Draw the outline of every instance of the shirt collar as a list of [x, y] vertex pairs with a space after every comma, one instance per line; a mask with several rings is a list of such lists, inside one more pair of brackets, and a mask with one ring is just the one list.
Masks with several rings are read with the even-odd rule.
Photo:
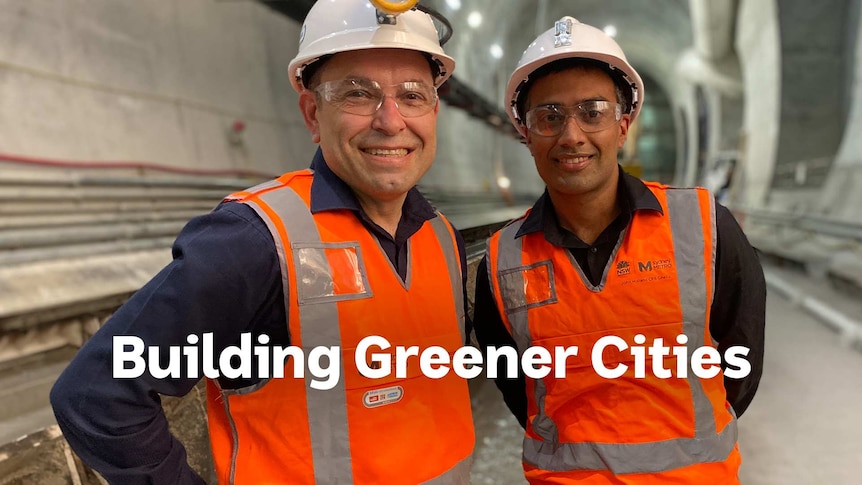
[[[638, 210], [654, 210], [664, 213], [658, 200], [642, 180], [625, 172], [619, 165], [619, 180], [617, 197], [623, 198], [624, 206], [628, 206], [631, 214]], [[549, 220], [556, 221], [556, 217], [547, 217], [547, 211], [555, 211], [547, 189], [534, 205], [515, 237], [520, 237], [527, 234], [544, 230], [545, 221]]]
[[[319, 147], [318, 147], [310, 166], [314, 173], [311, 189], [310, 206], [311, 211], [314, 215], [319, 212], [335, 210], [350, 210], [365, 215], [358, 200], [349, 185], [337, 176], [328, 166]], [[402, 208], [402, 218], [407, 217], [424, 221], [437, 217], [434, 209], [417, 188], [413, 187], [408, 192]]]

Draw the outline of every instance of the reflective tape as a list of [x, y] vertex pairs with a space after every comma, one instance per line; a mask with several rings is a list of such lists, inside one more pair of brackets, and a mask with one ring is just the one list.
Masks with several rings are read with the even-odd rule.
[[465, 309], [461, 271], [460, 257], [456, 252], [457, 245], [453, 238], [447, 223], [439, 212], [437, 212], [438, 216], [428, 221], [433, 229], [444, 255], [446, 262], [451, 284], [452, 292], [459, 323], [459, 329], [461, 333], [461, 341], [466, 342], [464, 319], [465, 317], [464, 313]]
[[556, 444], [529, 438], [524, 438], [524, 453], [525, 461], [542, 470], [562, 472], [580, 470], [609, 470], [615, 474], [640, 473], [658, 473], [700, 463], [721, 462], [727, 459], [737, 441], [737, 428], [729, 424], [722, 432], [704, 439], [684, 438], [654, 442], [631, 444], [619, 444], [588, 442]]
[[[333, 388], [325, 391], [312, 388], [313, 376], [307, 373], [305, 379], [306, 400], [315, 478], [318, 483], [353, 484], [352, 461], [350, 447], [345, 384], [343, 379], [339, 379]], [[284, 224], [291, 247], [290, 254], [297, 272], [297, 284], [301, 286], [300, 278], [304, 271], [301, 259], [303, 248], [323, 246], [316, 223], [304, 201], [294, 190], [286, 187], [263, 194], [259, 198], [279, 215]], [[300, 330], [302, 347], [307, 352], [314, 347], [325, 346], [341, 346], [341, 341], [337, 299], [324, 299], [299, 305]], [[273, 235], [283, 270], [287, 268], [285, 264], [288, 255], [269, 216], [256, 204], [250, 203], [266, 223]], [[321, 265], [318, 276], [331, 282], [332, 276], [326, 257], [315, 262]], [[291, 308], [287, 290], [289, 283], [285, 288], [285, 309]], [[344, 374], [343, 362], [339, 373]], [[287, 276], [283, 273], [283, 279], [286, 283]]]
[[[515, 237], [524, 221], [523, 217], [504, 227], [498, 239], [497, 258], [497, 274], [492, 274], [491, 278], [497, 278], [506, 312], [509, 318], [512, 334], [518, 348], [519, 354], [523, 353], [531, 345], [532, 339], [530, 333], [526, 311], [516, 311], [526, 304], [526, 295], [520, 296], [524, 291], [524, 285], [523, 276], [513, 272], [505, 283], [498, 278], [499, 274], [521, 267], [522, 238]], [[492, 271], [490, 260], [488, 264], [489, 271]], [[508, 291], [509, 287], [513, 292]]]
[[470, 473], [472, 465], [472, 454], [471, 454], [441, 475], [433, 479], [423, 482], [422, 485], [470, 485]]

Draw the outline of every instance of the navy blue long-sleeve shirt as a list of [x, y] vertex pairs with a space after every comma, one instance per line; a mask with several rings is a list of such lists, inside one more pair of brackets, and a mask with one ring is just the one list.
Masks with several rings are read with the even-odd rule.
[[[59, 425], [76, 454], [113, 484], [197, 484], [205, 482], [187, 465], [185, 448], [170, 432], [158, 395], [184, 396], [200, 379], [184, 378], [155, 379], [147, 372], [135, 379], [115, 379], [112, 375], [113, 336], [122, 335], [141, 337], [146, 347], [188, 346], [187, 336], [212, 333], [215, 356], [229, 345], [238, 345], [241, 333], [268, 334], [271, 345], [286, 346], [290, 344], [278, 258], [273, 239], [264, 223], [250, 207], [240, 203], [222, 203], [209, 214], [192, 219], [178, 236], [172, 248], [173, 260], [148, 283], [134, 294], [80, 350], [51, 390], [51, 402]], [[315, 173], [311, 193], [311, 211], [350, 210], [377, 239], [403, 280], [407, 272], [407, 241], [429, 219], [436, 217], [433, 209], [415, 187], [408, 193], [394, 238], [368, 218], [348, 186], [329, 170], [319, 150], [312, 163]], [[219, 385], [226, 390], [253, 385], [257, 380], [220, 378]], [[456, 230], [464, 280], [466, 276], [465, 244]], [[184, 365], [181, 374], [187, 375]]]
[[[715, 292], [710, 314], [710, 330], [721, 354], [730, 346], [739, 345], [750, 348], [747, 358], [751, 365], [751, 372], [743, 379], [725, 379], [727, 398], [738, 416], [743, 414], [756, 393], [762, 372], [764, 345], [766, 284], [757, 255], [728, 209], [716, 203], [716, 229], [717, 235]], [[560, 225], [547, 191], [537, 202], [518, 234], [542, 231], [549, 243], [568, 249], [593, 285], [598, 283], [610, 258], [620, 234], [629, 224], [636, 210], [662, 210], [659, 202], [640, 179], [624, 173], [621, 168], [617, 196], [621, 204], [620, 214], [597, 238], [592, 244], [587, 244]], [[482, 347], [516, 346], [514, 339], [504, 325], [491, 292], [486, 258], [478, 266], [473, 322], [478, 340]], [[527, 408], [525, 377], [521, 374], [515, 378], [499, 377], [495, 381], [508, 407], [522, 426], [526, 426]], [[501, 367], [497, 375], [507, 375]]]

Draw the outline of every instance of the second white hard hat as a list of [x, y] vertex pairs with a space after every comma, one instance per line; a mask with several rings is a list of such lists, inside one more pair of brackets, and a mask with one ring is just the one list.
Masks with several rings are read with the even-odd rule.
[[565, 16], [556, 22], [554, 27], [542, 33], [524, 52], [507, 85], [506, 100], [509, 104], [507, 111], [510, 120], [522, 136], [526, 136], [526, 128], [523, 122], [524, 113], [518, 113], [518, 100], [529, 83], [530, 77], [536, 70], [549, 63], [566, 58], [582, 58], [596, 60], [607, 64], [611, 71], [617, 71], [630, 90], [629, 97], [631, 119], [633, 123], [641, 108], [644, 98], [644, 85], [639, 75], [628, 62], [620, 46], [609, 36], [599, 29], [582, 23], [570, 16]]
[[438, 68], [438, 74], [433, 82], [438, 88], [452, 73], [456, 62], [444, 52], [439, 42], [438, 33], [431, 16], [418, 10], [410, 10], [389, 18], [390, 23], [378, 20], [378, 11], [369, 0], [318, 0], [308, 13], [301, 29], [298, 53], [289, 65], [291, 84], [298, 93], [304, 89], [302, 75], [305, 68], [324, 56], [351, 51], [380, 48], [394, 48], [414, 50], [428, 55]]

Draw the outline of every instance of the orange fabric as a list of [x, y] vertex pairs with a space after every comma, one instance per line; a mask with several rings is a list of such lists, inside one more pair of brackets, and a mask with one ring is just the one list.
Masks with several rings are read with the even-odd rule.
[[[557, 426], [560, 443], [589, 442], [631, 444], [695, 437], [691, 388], [687, 380], [679, 378], [660, 379], [653, 374], [651, 357], [646, 350], [656, 338], [662, 338], [665, 346], [678, 346], [676, 337], [684, 333], [676, 268], [672, 236], [664, 186], [647, 183], [664, 208], [664, 215], [653, 211], [636, 212], [610, 267], [605, 285], [599, 292], [591, 290], [568, 251], [548, 243], [540, 231], [522, 236], [521, 265], [526, 266], [551, 260], [558, 302], [533, 307], [527, 310], [532, 345], [547, 347], [554, 356], [554, 346], [578, 346], [578, 355], [566, 359], [566, 378], [556, 379], [552, 373], [542, 380], [546, 385], [545, 412]], [[525, 464], [526, 477], [534, 483], [734, 483], [740, 458], [736, 450], [724, 463], [699, 465], [637, 478], [627, 475], [613, 479], [608, 471], [546, 472]], [[700, 379], [712, 406], [718, 433], [732, 420], [723, 384], [723, 373], [711, 379]], [[602, 359], [607, 369], [623, 364], [629, 366], [624, 375], [615, 379], [602, 378], [593, 368], [591, 357], [593, 346], [602, 337], [612, 335], [622, 338], [630, 346], [622, 351], [613, 346], [606, 347]], [[707, 321], [712, 300], [711, 258], [713, 254], [708, 193], [698, 190], [706, 243], [703, 252], [707, 269], [704, 275], [708, 295], [706, 309]], [[500, 231], [491, 238], [489, 260], [497, 308], [511, 333], [512, 327], [505, 310], [497, 274]], [[547, 275], [529, 269], [524, 274], [528, 304], [546, 299], [538, 287], [547, 286]], [[535, 398], [535, 381], [527, 378], [528, 420], [526, 436], [541, 440], [531, 426], [539, 411]], [[636, 378], [632, 346], [643, 347], [645, 354], [645, 378]], [[677, 358], [672, 353], [664, 358], [664, 368], [677, 373]], [[704, 343], [712, 344], [708, 322], [704, 329]], [[636, 334], [645, 335], [646, 342], [640, 346], [633, 340]]]
[[[418, 358], [410, 357], [407, 379], [395, 379], [394, 347], [440, 345], [453, 354], [462, 344], [459, 320], [443, 252], [428, 221], [410, 240], [410, 288], [405, 289], [382, 249], [352, 213], [345, 211], [330, 211], [313, 215], [323, 242], [358, 241], [373, 297], [338, 301], [343, 373], [340, 378], [344, 382], [347, 396], [348, 430], [350, 446], [354, 484], [415, 484], [437, 477], [472, 454], [474, 439], [470, 401], [466, 382], [452, 372], [442, 379], [428, 379], [419, 372]], [[315, 484], [304, 380], [293, 378], [292, 358], [285, 367], [285, 378], [272, 380], [260, 389], [245, 395], [222, 395], [212, 383], [208, 388], [208, 409], [214, 458], [220, 482], [229, 483], [232, 453], [236, 452], [235, 484], [276, 483]], [[354, 349], [361, 339], [370, 335], [384, 336], [393, 346], [383, 352], [374, 347], [369, 351], [393, 354], [391, 376], [372, 380], [361, 375], [355, 366]], [[403, 397], [399, 402], [368, 409], [362, 402], [366, 391], [395, 385], [403, 387]], [[307, 170], [284, 175], [278, 180], [294, 189], [309, 205], [312, 174]], [[291, 345], [302, 346], [300, 315], [297, 305], [297, 292], [291, 287], [289, 314]], [[336, 279], [336, 293], [353, 293], [358, 283], [352, 279]], [[332, 268], [347, 263], [344, 251], [326, 252]], [[266, 211], [277, 224], [285, 248], [291, 248], [284, 227], [273, 211]], [[295, 285], [294, 260], [287, 256], [290, 285]], [[240, 201], [253, 200], [265, 206], [254, 194]], [[337, 389], [314, 392], [338, 393]], [[232, 430], [228, 411], [236, 429]]]

